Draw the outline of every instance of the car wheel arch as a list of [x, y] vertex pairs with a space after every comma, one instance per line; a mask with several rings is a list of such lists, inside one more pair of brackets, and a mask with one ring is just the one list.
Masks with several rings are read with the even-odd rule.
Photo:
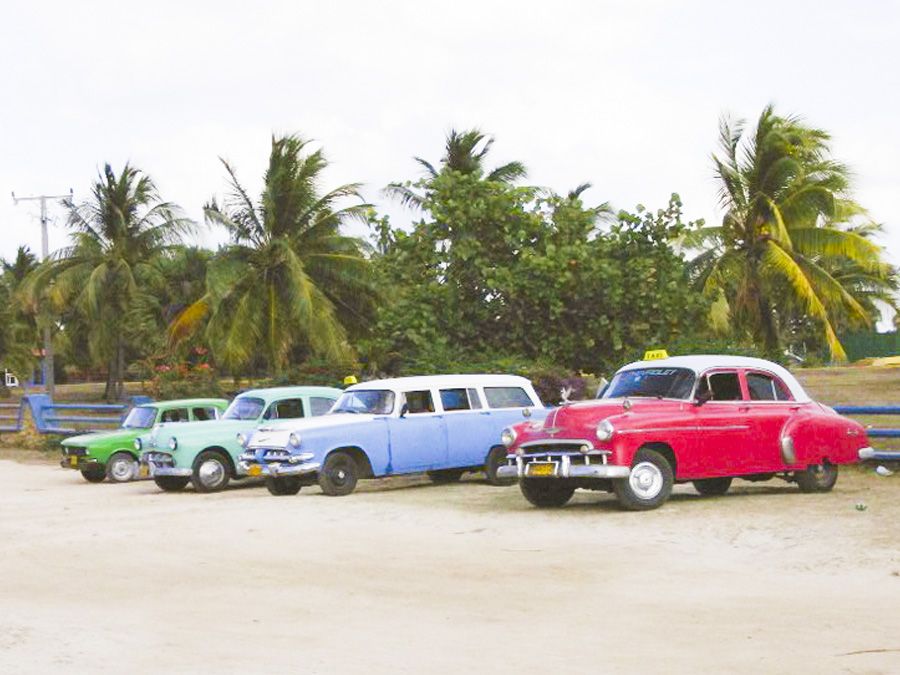
[[643, 442], [632, 454], [632, 461], [634, 456], [639, 450], [644, 449], [654, 450], [663, 456], [669, 463], [672, 470], [673, 476], [677, 477], [677, 457], [673, 449], [668, 443], [660, 441]]
[[374, 477], [374, 473], [369, 455], [359, 446], [340, 446], [330, 449], [324, 456], [322, 460], [322, 466], [327, 461], [328, 457], [338, 452], [342, 452], [349, 455], [355, 462], [359, 470], [359, 476], [362, 478], [370, 478]]
[[196, 465], [197, 459], [205, 452], [215, 452], [222, 455], [225, 459], [229, 469], [231, 476], [236, 477], [236, 467], [230, 452], [227, 451], [224, 447], [215, 445], [204, 448], [196, 454], [192, 463], [192, 467]]

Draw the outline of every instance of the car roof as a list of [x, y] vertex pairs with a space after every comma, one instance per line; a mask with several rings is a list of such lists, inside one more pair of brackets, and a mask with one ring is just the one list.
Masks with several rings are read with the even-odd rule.
[[796, 401], [807, 401], [811, 400], [800, 383], [796, 380], [795, 376], [782, 366], [776, 363], [761, 358], [725, 355], [686, 355], [654, 360], [634, 362], [620, 368], [618, 372], [651, 367], [673, 367], [688, 368], [698, 374], [714, 368], [731, 368], [754, 369], [767, 371], [779, 377], [788, 388]]
[[182, 399], [153, 402], [149, 402], [136, 407], [170, 408], [206, 405], [219, 405], [228, 406], [228, 399], [218, 398], [191, 398], [189, 399]]
[[347, 388], [348, 391], [378, 388], [397, 389], [443, 387], [502, 386], [517, 386], [531, 389], [532, 385], [528, 379], [519, 376], [500, 374], [443, 374], [439, 375], [415, 376], [381, 379], [361, 382]]
[[332, 397], [337, 398], [343, 391], [335, 387], [313, 386], [281, 386], [279, 387], [273, 387], [252, 389], [240, 392], [237, 396], [255, 396], [268, 399], [284, 396], [313, 396]]

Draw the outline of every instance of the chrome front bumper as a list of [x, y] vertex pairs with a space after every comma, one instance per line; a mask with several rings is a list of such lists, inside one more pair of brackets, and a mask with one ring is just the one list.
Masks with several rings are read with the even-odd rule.
[[260, 463], [256, 462], [241, 461], [239, 464], [240, 469], [247, 475], [252, 476], [270, 476], [274, 477], [283, 476], [293, 476], [304, 475], [318, 472], [322, 465], [317, 462], [308, 462], [300, 464], [294, 464], [283, 462]]
[[[180, 467], [174, 466], [174, 458], [168, 453], [157, 451], [147, 451], [142, 456], [140, 462], [142, 466], [148, 467], [148, 477], [163, 476], [178, 476], [185, 477], [192, 476], [193, 472], [192, 468], [188, 467]], [[161, 460], [156, 460], [151, 457], [157, 454]]]
[[[515, 464], [508, 464], [497, 469], [498, 478], [519, 479], [528, 477], [541, 478], [606, 479], [629, 478], [631, 471], [629, 467], [607, 464], [587, 464], [573, 463], [570, 455], [563, 454], [555, 458], [544, 460], [531, 455], [528, 459], [532, 461], [526, 462], [524, 457], [519, 456], [515, 457]], [[553, 474], [532, 475], [531, 466], [553, 464]]]

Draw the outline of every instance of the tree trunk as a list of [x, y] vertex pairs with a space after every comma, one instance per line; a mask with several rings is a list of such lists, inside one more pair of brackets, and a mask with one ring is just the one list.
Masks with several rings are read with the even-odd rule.
[[111, 357], [108, 362], [108, 369], [105, 388], [104, 391], [104, 399], [108, 402], [112, 402], [115, 397], [115, 386], [117, 361], [115, 357]]
[[117, 340], [117, 352], [116, 356], [117, 360], [117, 377], [116, 388], [117, 400], [121, 401], [124, 400], [124, 384], [125, 368], [124, 345], [124, 340], [120, 331]]

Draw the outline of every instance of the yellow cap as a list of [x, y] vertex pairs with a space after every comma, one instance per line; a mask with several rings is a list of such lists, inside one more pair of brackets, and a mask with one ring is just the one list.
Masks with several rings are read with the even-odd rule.
[[353, 375], [347, 375], [343, 380], [343, 384], [348, 386], [354, 384], [358, 382], [356, 377]]
[[663, 359], [668, 358], [669, 355], [665, 349], [657, 349], [655, 350], [649, 350], [645, 352], [643, 359], [644, 361]]

